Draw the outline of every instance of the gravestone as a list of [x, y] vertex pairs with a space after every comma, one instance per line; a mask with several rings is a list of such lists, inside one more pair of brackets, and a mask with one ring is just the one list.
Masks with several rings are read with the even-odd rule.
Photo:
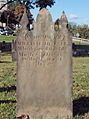
[[52, 22], [52, 18], [48, 10], [44, 9], [42, 9], [39, 13], [36, 21], [34, 24], [34, 30], [30, 31], [28, 31], [27, 27], [28, 23], [28, 19], [25, 11], [21, 21], [22, 28], [19, 33], [17, 37], [16, 48], [17, 46], [17, 116], [21, 115], [22, 114], [28, 114], [31, 118], [31, 119], [35, 118], [39, 118], [41, 117], [46, 119], [50, 119], [58, 117], [61, 119], [72, 116], [72, 39], [69, 32], [68, 33], [67, 24], [68, 23], [64, 12], [60, 20], [61, 25], [60, 27], [60, 31], [55, 33], [54, 28], [54, 23]]
[[11, 48], [12, 54], [12, 62], [15, 62], [16, 60], [16, 41], [12, 40]]
[[11, 43], [9, 42], [2, 41], [4, 42], [0, 42], [0, 51], [3, 52], [10, 52], [11, 50]]

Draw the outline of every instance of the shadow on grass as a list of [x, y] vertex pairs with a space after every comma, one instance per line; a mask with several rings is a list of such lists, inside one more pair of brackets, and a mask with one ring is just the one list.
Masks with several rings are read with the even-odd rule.
[[0, 92], [4, 92], [5, 91], [9, 92], [12, 91], [16, 91], [16, 86], [13, 86], [9, 87], [4, 87], [0, 88]]
[[0, 56], [6, 56], [11, 54], [11, 52], [7, 51], [9, 52], [2, 52], [1, 51]]
[[84, 114], [89, 112], [89, 97], [82, 97], [77, 100], [74, 100], [73, 103], [73, 116], [80, 115], [84, 115]]
[[16, 103], [16, 100], [0, 100], [0, 104], [5, 103]]
[[13, 62], [7, 61], [0, 61], [0, 63], [11, 63]]

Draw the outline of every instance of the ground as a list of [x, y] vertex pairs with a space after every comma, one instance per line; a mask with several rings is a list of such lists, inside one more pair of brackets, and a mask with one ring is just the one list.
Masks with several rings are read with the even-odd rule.
[[[0, 56], [0, 119], [14, 119], [16, 115], [16, 63], [12, 63], [11, 53], [1, 53]], [[89, 57], [81, 57], [77, 58], [73, 58], [73, 108], [74, 118], [72, 119], [88, 119], [89, 117]]]
[[13, 42], [11, 41], [16, 39], [16, 36], [12, 36], [0, 35], [0, 42], [4, 42], [2, 41], [9, 42]]
[[0, 59], [0, 119], [14, 119], [14, 118], [16, 115], [16, 63], [12, 63], [11, 58], [11, 54], [7, 53], [1, 53], [0, 56], [1, 54]]
[[83, 119], [83, 117], [84, 115], [85, 119], [86, 119], [87, 116], [89, 119], [89, 57], [82, 57], [78, 58], [73, 58], [73, 104], [74, 116], [77, 116], [73, 119]]

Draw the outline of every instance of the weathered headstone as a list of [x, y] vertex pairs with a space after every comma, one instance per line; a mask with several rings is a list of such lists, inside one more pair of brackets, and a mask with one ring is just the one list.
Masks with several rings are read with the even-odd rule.
[[12, 62], [15, 62], [16, 60], [16, 41], [12, 40], [11, 48], [12, 54]]
[[64, 119], [68, 116], [72, 116], [72, 40], [66, 26], [67, 26], [67, 20], [64, 11], [60, 21], [61, 23], [60, 31], [55, 33], [54, 28], [54, 24], [52, 20], [51, 16], [48, 10], [44, 9], [42, 9], [39, 13], [36, 21], [34, 24], [34, 30], [32, 31], [28, 31], [27, 27], [28, 21], [27, 17], [26, 12], [24, 14], [21, 22], [22, 26], [22, 28], [18, 35], [17, 40], [17, 92], [17, 116], [21, 115], [22, 114], [29, 114], [31, 118], [31, 119], [43, 117], [43, 119], [49, 119], [57, 117], [59, 117], [59, 119]]
[[9, 42], [2, 41], [4, 42], [0, 42], [0, 51], [3, 52], [10, 52], [11, 50], [11, 43]]

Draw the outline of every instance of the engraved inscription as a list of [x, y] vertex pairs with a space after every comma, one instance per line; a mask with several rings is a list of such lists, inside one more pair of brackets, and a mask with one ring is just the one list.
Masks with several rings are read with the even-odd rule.
[[63, 41], [61, 38], [60, 42], [58, 38], [56, 39], [54, 40], [56, 41], [52, 41], [46, 36], [44, 36], [44, 41], [40, 40], [43, 38], [41, 36], [39, 39], [38, 35], [36, 38], [36, 35], [33, 41], [29, 38], [30, 39], [26, 39], [26, 41], [18, 41], [18, 54], [20, 57], [20, 59], [25, 60], [29, 60], [30, 62], [30, 63], [39, 65], [42, 64], [40, 65], [45, 64], [50, 64], [56, 61], [61, 61], [62, 59], [62, 55], [61, 55], [65, 48], [66, 44], [69, 44], [65, 42], [63, 38]]

